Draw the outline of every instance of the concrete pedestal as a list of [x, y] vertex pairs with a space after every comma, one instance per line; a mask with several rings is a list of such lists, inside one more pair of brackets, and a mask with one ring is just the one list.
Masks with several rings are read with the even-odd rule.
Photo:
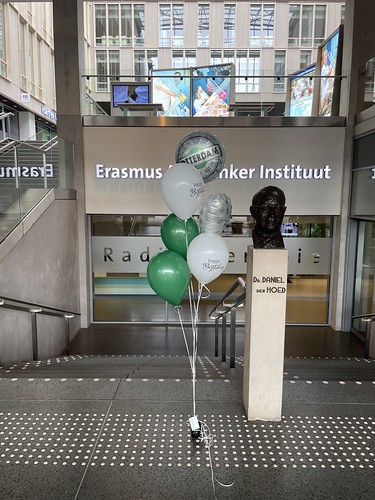
[[248, 254], [245, 331], [243, 395], [244, 406], [248, 420], [281, 421], [284, 356], [286, 300], [288, 251], [284, 249], [255, 249], [248, 247]]

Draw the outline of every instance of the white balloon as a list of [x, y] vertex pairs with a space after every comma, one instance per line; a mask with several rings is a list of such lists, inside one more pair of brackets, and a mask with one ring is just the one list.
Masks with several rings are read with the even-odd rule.
[[187, 261], [190, 271], [199, 282], [203, 284], [206, 284], [212, 281], [222, 274], [228, 262], [229, 256], [229, 251], [227, 246], [222, 237], [215, 233], [201, 233], [190, 242], [187, 253]]
[[172, 165], [164, 175], [161, 181], [161, 188], [163, 197], [166, 204], [175, 215], [182, 220], [186, 220], [191, 217], [200, 204], [205, 191], [203, 179], [201, 175], [194, 166], [184, 163]]

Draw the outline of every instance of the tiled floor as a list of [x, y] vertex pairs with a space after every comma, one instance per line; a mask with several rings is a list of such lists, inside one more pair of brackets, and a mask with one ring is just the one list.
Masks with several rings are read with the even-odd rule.
[[[212, 440], [211, 445], [191, 437], [187, 420], [193, 413], [192, 378], [188, 359], [181, 349], [177, 331], [147, 331], [138, 328], [118, 336], [119, 348], [134, 351], [128, 354], [98, 353], [106, 335], [114, 350], [116, 328], [101, 325], [98, 332], [85, 332], [71, 345], [74, 354], [40, 362], [3, 366], [0, 371], [0, 499], [11, 499], [144, 500], [173, 499], [190, 500], [231, 499], [288, 500], [331, 499], [350, 500], [375, 499], [375, 361], [362, 359], [360, 342], [342, 333], [329, 341], [334, 332], [315, 332], [320, 341], [308, 330], [288, 333], [286, 344], [282, 420], [278, 422], [247, 422], [242, 405], [242, 341], [239, 334], [235, 369], [212, 356], [211, 331], [203, 332], [197, 356], [196, 414], [208, 426]], [[144, 346], [144, 354], [136, 352]]]

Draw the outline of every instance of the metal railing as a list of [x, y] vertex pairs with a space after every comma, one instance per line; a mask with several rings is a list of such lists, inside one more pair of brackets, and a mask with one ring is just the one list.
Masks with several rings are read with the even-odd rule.
[[359, 319], [363, 322], [367, 323], [366, 324], [365, 344], [364, 351], [364, 356], [365, 358], [369, 358], [370, 343], [371, 335], [371, 324], [375, 319], [375, 313], [371, 313], [367, 314], [359, 315], [352, 316], [352, 320]]
[[56, 308], [31, 302], [2, 296], [0, 298], [0, 307], [27, 312], [30, 314], [31, 318], [32, 346], [33, 358], [34, 362], [38, 360], [38, 341], [37, 314], [49, 316], [60, 317], [64, 319], [65, 327], [65, 336], [66, 354], [70, 354], [70, 320], [75, 316], [80, 316], [80, 313], [63, 309]]
[[[209, 317], [215, 320], [215, 357], [218, 357], [219, 347], [219, 324], [221, 320], [222, 336], [221, 335], [222, 358], [222, 362], [226, 362], [226, 342], [227, 320], [228, 315], [230, 315], [230, 341], [229, 346], [230, 368], [235, 368], [235, 362], [236, 330], [236, 309], [244, 305], [246, 298], [246, 282], [239, 276], [233, 284], [214, 308], [209, 314]], [[239, 288], [241, 290], [240, 294], [234, 292]]]

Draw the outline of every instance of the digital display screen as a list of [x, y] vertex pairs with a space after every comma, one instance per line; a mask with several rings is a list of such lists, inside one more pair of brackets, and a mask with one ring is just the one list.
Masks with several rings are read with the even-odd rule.
[[112, 83], [112, 104], [115, 109], [120, 104], [150, 104], [150, 86], [142, 82], [133, 82], [129, 83]]
[[312, 116], [312, 112], [314, 91], [314, 79], [310, 78], [316, 74], [316, 65], [314, 64], [298, 72], [294, 73], [290, 80], [290, 93], [289, 112], [289, 116]]
[[337, 31], [322, 45], [320, 59], [320, 77], [319, 110], [319, 116], [332, 116], [332, 108], [336, 79], [331, 77], [335, 76], [337, 71], [339, 47], [340, 35], [339, 31]]

